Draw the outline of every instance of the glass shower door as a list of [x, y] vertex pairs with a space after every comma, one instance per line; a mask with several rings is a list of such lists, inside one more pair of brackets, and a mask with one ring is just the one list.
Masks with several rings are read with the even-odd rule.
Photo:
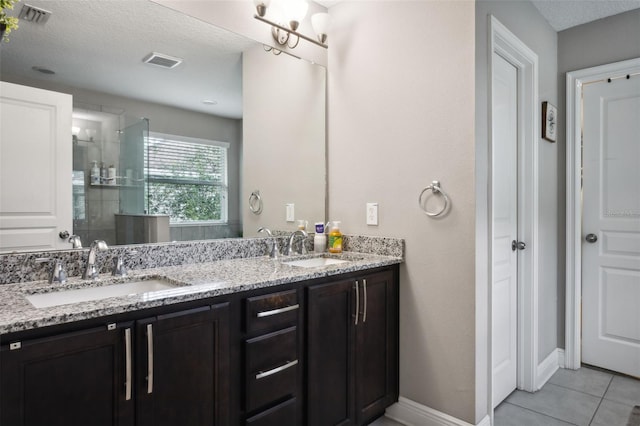
[[146, 213], [146, 207], [144, 194], [145, 188], [144, 157], [145, 141], [148, 136], [149, 130], [149, 120], [144, 117], [128, 125], [120, 131], [120, 169], [119, 174], [121, 183], [119, 196], [120, 200], [120, 213], [124, 214], [141, 215]]

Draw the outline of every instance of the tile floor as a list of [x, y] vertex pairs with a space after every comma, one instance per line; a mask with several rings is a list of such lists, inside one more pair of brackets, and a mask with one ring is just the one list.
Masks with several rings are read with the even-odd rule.
[[[584, 367], [578, 370], [559, 369], [539, 392], [533, 393], [515, 391], [501, 404], [496, 409], [494, 415], [494, 426], [625, 426], [634, 405], [640, 405], [640, 381], [630, 378], [594, 369]], [[384, 417], [373, 422], [370, 426], [401, 426], [401, 424]]]
[[584, 367], [577, 370], [559, 369], [541, 390], [533, 394], [521, 391], [515, 391], [501, 404], [495, 409], [494, 426], [554, 426], [558, 425], [597, 426], [626, 426], [634, 405], [640, 405], [640, 380]]

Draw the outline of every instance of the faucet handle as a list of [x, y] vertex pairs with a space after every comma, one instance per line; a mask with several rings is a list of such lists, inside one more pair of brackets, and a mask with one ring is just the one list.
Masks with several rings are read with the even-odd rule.
[[59, 283], [64, 284], [67, 280], [67, 273], [63, 265], [60, 260], [56, 260], [52, 269], [49, 279], [49, 283]]
[[112, 276], [119, 276], [123, 277], [127, 275], [127, 270], [124, 264], [122, 255], [120, 255], [113, 259], [114, 261], [114, 266], [112, 270]]

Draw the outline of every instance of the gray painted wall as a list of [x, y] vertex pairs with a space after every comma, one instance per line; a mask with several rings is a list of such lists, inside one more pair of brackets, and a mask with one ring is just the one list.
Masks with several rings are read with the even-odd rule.
[[[406, 1], [346, 1], [331, 7], [333, 31], [329, 39], [328, 115], [329, 129], [329, 215], [331, 220], [342, 220], [342, 232], [405, 238], [406, 257], [400, 273], [400, 393], [404, 397], [471, 423], [477, 423], [475, 408], [475, 289], [474, 76], [474, 3], [449, 1], [410, 2]], [[452, 199], [451, 212], [441, 219], [430, 219], [419, 209], [417, 201], [419, 193], [436, 178]], [[366, 202], [379, 202], [379, 226], [366, 226]]]
[[[635, 10], [562, 31], [558, 33], [558, 65], [559, 107], [560, 117], [566, 110], [566, 73], [572, 71], [640, 57], [640, 10]], [[566, 129], [564, 120], [560, 120], [558, 131], [558, 176], [557, 187], [561, 189], [558, 193], [558, 231], [560, 236], [558, 250], [559, 256], [558, 280], [561, 284], [558, 288], [558, 347], [565, 347], [565, 270], [564, 265], [566, 208], [565, 176], [566, 172]]]
[[[310, 225], [307, 230], [312, 231], [314, 222], [325, 222], [326, 176], [325, 158], [326, 142], [325, 122], [326, 98], [326, 68], [282, 53], [277, 56], [265, 51], [261, 45], [243, 53], [243, 152], [242, 213], [245, 237], [255, 236], [258, 228], [266, 227], [272, 230], [283, 230], [292, 231], [297, 229], [295, 222], [286, 222], [285, 203], [295, 204], [295, 219], [307, 220]], [[263, 201], [263, 212], [259, 215], [251, 214], [248, 204], [249, 195], [255, 190], [259, 190]]]

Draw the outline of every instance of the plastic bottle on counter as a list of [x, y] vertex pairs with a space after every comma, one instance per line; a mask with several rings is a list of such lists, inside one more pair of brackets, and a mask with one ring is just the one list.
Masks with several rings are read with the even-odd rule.
[[342, 253], [342, 244], [343, 238], [342, 234], [339, 229], [340, 221], [331, 221], [329, 227], [329, 252], [335, 254]]
[[102, 162], [100, 168], [100, 182], [101, 184], [105, 184], [107, 183], [108, 175], [108, 170], [104, 163], [105, 162]]
[[90, 175], [90, 182], [93, 186], [94, 185], [100, 184], [100, 170], [97, 164], [97, 161], [93, 161], [92, 164]]
[[110, 165], [108, 169], [108, 179], [107, 183], [110, 185], [115, 185], [116, 183], [116, 169], [114, 165]]
[[327, 241], [325, 233], [324, 234], [325, 228], [324, 223], [315, 223], [314, 247], [314, 253], [322, 253], [326, 251], [326, 245]]

